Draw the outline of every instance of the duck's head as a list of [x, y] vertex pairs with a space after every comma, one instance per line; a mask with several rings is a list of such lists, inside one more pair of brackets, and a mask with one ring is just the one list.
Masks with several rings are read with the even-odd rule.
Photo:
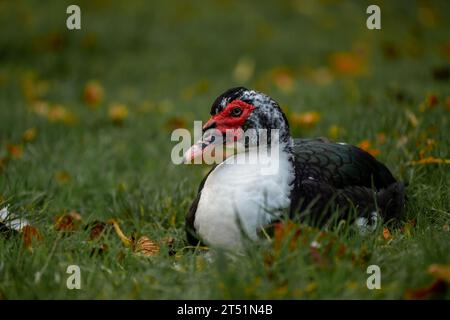
[[204, 155], [206, 151], [210, 152], [217, 147], [229, 146], [237, 141], [241, 141], [246, 148], [258, 145], [271, 144], [275, 133], [278, 141], [285, 143], [289, 142], [290, 138], [289, 126], [286, 117], [279, 106], [277, 102], [270, 97], [262, 93], [242, 87], [236, 87], [228, 90], [218, 96], [212, 105], [210, 114], [210, 118], [203, 127], [203, 135], [202, 139], [193, 145], [185, 154], [185, 162], [190, 162], [194, 159]]

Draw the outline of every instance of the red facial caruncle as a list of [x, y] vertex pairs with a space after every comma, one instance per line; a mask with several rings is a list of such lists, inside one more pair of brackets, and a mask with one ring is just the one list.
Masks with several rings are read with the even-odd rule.
[[204, 124], [203, 130], [207, 130], [214, 127], [222, 133], [226, 135], [226, 130], [231, 130], [236, 129], [240, 129], [255, 108], [254, 106], [245, 102], [241, 100], [234, 100], [225, 107], [222, 111], [211, 117], [205, 125]]
[[[184, 163], [190, 163], [197, 158], [203, 159], [203, 154], [210, 150], [214, 152], [214, 148], [220, 145], [227, 144], [231, 142], [236, 141], [243, 135], [243, 131], [242, 127], [245, 123], [255, 107], [241, 100], [234, 100], [227, 105], [222, 111], [212, 116], [203, 127], [204, 133], [202, 139], [198, 141], [184, 154]], [[216, 139], [217, 132], [225, 137], [225, 139]]]

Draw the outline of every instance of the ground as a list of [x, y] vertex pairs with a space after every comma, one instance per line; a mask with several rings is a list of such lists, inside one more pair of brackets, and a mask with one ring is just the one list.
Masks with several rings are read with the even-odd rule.
[[[20, 235], [0, 235], [0, 298], [92, 299], [96, 298], [195, 299], [223, 298], [270, 299], [358, 298], [365, 299], [450, 297], [447, 281], [450, 261], [449, 141], [450, 79], [449, 2], [377, 1], [381, 9], [381, 31], [366, 28], [366, 1], [269, 1], [247, 2], [227, 0], [216, 1], [172, 2], [79, 0], [82, 30], [66, 29], [66, 7], [74, 1], [22, 1], [0, 2], [0, 209], [9, 205], [9, 211], [27, 218], [34, 227]], [[318, 230], [301, 224], [280, 229], [273, 240], [254, 245], [243, 256], [233, 257], [185, 247], [184, 217], [208, 166], [175, 166], [171, 161], [171, 131], [181, 126], [193, 131], [193, 120], [207, 120], [213, 99], [227, 88], [241, 84], [264, 92], [276, 99], [287, 114], [295, 137], [327, 136], [332, 139], [360, 145], [386, 164], [398, 179], [408, 182], [406, 212], [398, 223], [389, 223], [365, 238], [354, 233], [346, 221], [328, 230]], [[124, 245], [110, 226], [101, 236], [89, 241], [92, 223], [116, 219], [126, 235], [146, 236], [160, 246], [160, 252], [148, 257]], [[81, 271], [81, 290], [67, 290], [67, 266], [78, 265]], [[368, 265], [379, 265], [381, 273], [381, 289], [369, 290], [366, 285]], [[71, 214], [81, 220], [73, 225], [58, 222], [56, 217]]]

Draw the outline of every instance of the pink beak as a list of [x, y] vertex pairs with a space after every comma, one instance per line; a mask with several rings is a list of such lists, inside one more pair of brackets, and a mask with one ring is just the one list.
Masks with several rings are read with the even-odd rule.
[[212, 149], [219, 145], [222, 145], [222, 135], [218, 129], [214, 129], [215, 121], [211, 118], [203, 127], [203, 131], [204, 133], [202, 138], [194, 144], [185, 152], [183, 162], [185, 164], [201, 164], [203, 160], [205, 153], [214, 152]]

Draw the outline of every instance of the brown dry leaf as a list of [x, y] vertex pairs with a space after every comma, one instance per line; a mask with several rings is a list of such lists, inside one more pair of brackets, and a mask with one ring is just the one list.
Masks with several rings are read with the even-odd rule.
[[446, 291], [447, 286], [445, 282], [445, 281], [439, 279], [435, 281], [430, 285], [426, 287], [417, 289], [407, 289], [404, 294], [404, 299], [411, 300], [418, 300], [429, 299], [437, 296], [438, 297]]
[[55, 179], [58, 183], [59, 185], [63, 185], [68, 183], [69, 181], [70, 183], [71, 178], [70, 174], [66, 171], [62, 170], [55, 173]]
[[42, 236], [38, 230], [37, 228], [27, 225], [22, 228], [21, 233], [22, 231], [22, 238], [24, 246], [29, 250], [32, 250], [32, 244], [37, 240], [42, 240]]
[[149, 239], [148, 237], [144, 236], [141, 237], [136, 240], [134, 237], [130, 238], [125, 235], [120, 228], [119, 224], [116, 220], [112, 219], [108, 223], [112, 224], [116, 233], [125, 246], [132, 248], [133, 252], [142, 254], [145, 256], [153, 256], [159, 252], [159, 245], [155, 242]]
[[101, 221], [95, 221], [87, 225], [85, 229], [91, 228], [90, 229], [89, 241], [90, 240], [94, 240], [100, 237], [104, 232], [107, 224]]
[[141, 236], [138, 240], [134, 242], [133, 248], [134, 252], [142, 254], [145, 256], [153, 256], [159, 253], [160, 248], [158, 244], [147, 237], [145, 236]]
[[55, 230], [57, 231], [68, 232], [73, 231], [77, 228], [78, 228], [80, 223], [82, 219], [80, 214], [75, 211], [73, 211], [68, 214], [63, 215], [55, 217], [55, 224], [54, 222]]
[[450, 265], [445, 265], [434, 264], [430, 265], [427, 271], [430, 274], [437, 279], [447, 281], [445, 282], [450, 283]]

